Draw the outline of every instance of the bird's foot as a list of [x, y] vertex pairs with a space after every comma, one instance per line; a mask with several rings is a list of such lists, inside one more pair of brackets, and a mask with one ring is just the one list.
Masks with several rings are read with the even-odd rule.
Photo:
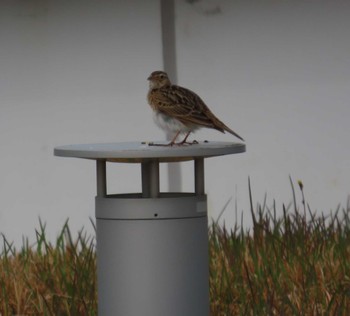
[[191, 142], [186, 141], [182, 141], [177, 143], [173, 141], [166, 144], [160, 143], [155, 143], [151, 142], [147, 143], [149, 147], [150, 146], [157, 146], [166, 147], [181, 146], [192, 145], [199, 144], [199, 142], [195, 140]]
[[178, 142], [180, 143], [175, 143], [175, 145], [179, 146], [188, 145], [192, 145], [199, 144], [198, 141], [194, 140], [192, 142], [184, 141]]
[[149, 142], [148, 145], [149, 146], [156, 146], [167, 147], [171, 147], [175, 145], [178, 145], [174, 142], [171, 142], [166, 144], [158, 143]]

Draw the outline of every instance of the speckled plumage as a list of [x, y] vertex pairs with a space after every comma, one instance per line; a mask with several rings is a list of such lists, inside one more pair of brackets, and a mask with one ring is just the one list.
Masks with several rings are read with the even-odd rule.
[[226, 131], [242, 140], [244, 139], [228, 127], [214, 115], [203, 101], [197, 94], [190, 90], [176, 85], [172, 85], [166, 73], [162, 71], [155, 71], [147, 78], [150, 82], [150, 88], [147, 96], [148, 102], [154, 112], [154, 119], [158, 126], [167, 131], [170, 131], [176, 134], [174, 138], [169, 145], [173, 145], [178, 135], [182, 133], [186, 134], [184, 140], [178, 144], [185, 143], [190, 133], [202, 127], [212, 128], [224, 133]]

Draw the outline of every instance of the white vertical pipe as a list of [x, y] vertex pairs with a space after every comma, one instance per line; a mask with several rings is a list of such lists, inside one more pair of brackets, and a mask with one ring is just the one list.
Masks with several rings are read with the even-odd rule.
[[[175, 22], [175, 4], [174, 0], [161, 0], [161, 16], [162, 38], [163, 65], [164, 69], [168, 74], [173, 84], [177, 84], [177, 75], [176, 52], [176, 45]], [[170, 192], [180, 192], [182, 187], [181, 168], [179, 163], [168, 163], [168, 184]], [[166, 136], [167, 140], [171, 140], [175, 136], [169, 133]]]

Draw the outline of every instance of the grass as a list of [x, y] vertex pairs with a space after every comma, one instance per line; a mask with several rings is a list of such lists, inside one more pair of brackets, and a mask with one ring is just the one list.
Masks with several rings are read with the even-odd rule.
[[[302, 209], [297, 208], [294, 188], [292, 183], [293, 198], [292, 209], [289, 213], [284, 205], [282, 218], [276, 218], [276, 205], [269, 209], [264, 203], [251, 210], [253, 221], [253, 227], [251, 232], [244, 232], [238, 225], [229, 230], [214, 223], [210, 229], [210, 280], [211, 314], [216, 316], [237, 315], [348, 315], [350, 310], [350, 208], [338, 210], [327, 218], [322, 215], [318, 217], [311, 211], [304, 198], [303, 185], [298, 182], [302, 195]], [[249, 192], [251, 197], [250, 185]]]
[[81, 231], [73, 242], [67, 222], [64, 226], [54, 245], [47, 241], [45, 235], [45, 227], [40, 221], [40, 229], [36, 233], [36, 247], [30, 247], [27, 240], [20, 251], [16, 251], [3, 235], [3, 251], [0, 257], [0, 315], [96, 315], [97, 303], [96, 276], [96, 259], [94, 243], [94, 239], [86, 236]]
[[[251, 190], [249, 185], [253, 226], [249, 231], [237, 225], [230, 230], [214, 221], [209, 229], [211, 316], [249, 315], [348, 315], [350, 308], [350, 205], [343, 209], [339, 207], [334, 213], [327, 217], [313, 213], [305, 200], [302, 182], [298, 182], [301, 195], [301, 208], [297, 204], [294, 186], [291, 181], [293, 198], [289, 206], [282, 206], [282, 217], [277, 217], [276, 204], [269, 208], [265, 201], [254, 208]], [[97, 315], [96, 275], [96, 258], [94, 238], [87, 236], [81, 231], [73, 241], [67, 222], [64, 226], [54, 245], [47, 241], [45, 235], [45, 226], [40, 221], [40, 229], [36, 232], [37, 240], [35, 246], [31, 248], [26, 240], [19, 252], [2, 236], [3, 250], [0, 256], [0, 315]]]

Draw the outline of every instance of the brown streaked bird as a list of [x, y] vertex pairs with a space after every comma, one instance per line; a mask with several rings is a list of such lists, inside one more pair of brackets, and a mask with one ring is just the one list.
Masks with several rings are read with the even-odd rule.
[[[243, 141], [243, 138], [228, 127], [215, 116], [201, 98], [197, 94], [190, 90], [176, 85], [171, 84], [166, 72], [162, 71], [155, 71], [148, 77], [149, 83], [149, 89], [147, 97], [149, 104], [154, 112], [154, 120], [157, 125], [164, 130], [175, 134], [174, 139], [167, 145], [172, 146], [172, 145], [193, 144], [186, 141], [191, 132], [203, 127], [215, 129], [223, 133], [228, 132]], [[180, 142], [175, 142], [180, 133], [185, 135], [184, 139]]]

